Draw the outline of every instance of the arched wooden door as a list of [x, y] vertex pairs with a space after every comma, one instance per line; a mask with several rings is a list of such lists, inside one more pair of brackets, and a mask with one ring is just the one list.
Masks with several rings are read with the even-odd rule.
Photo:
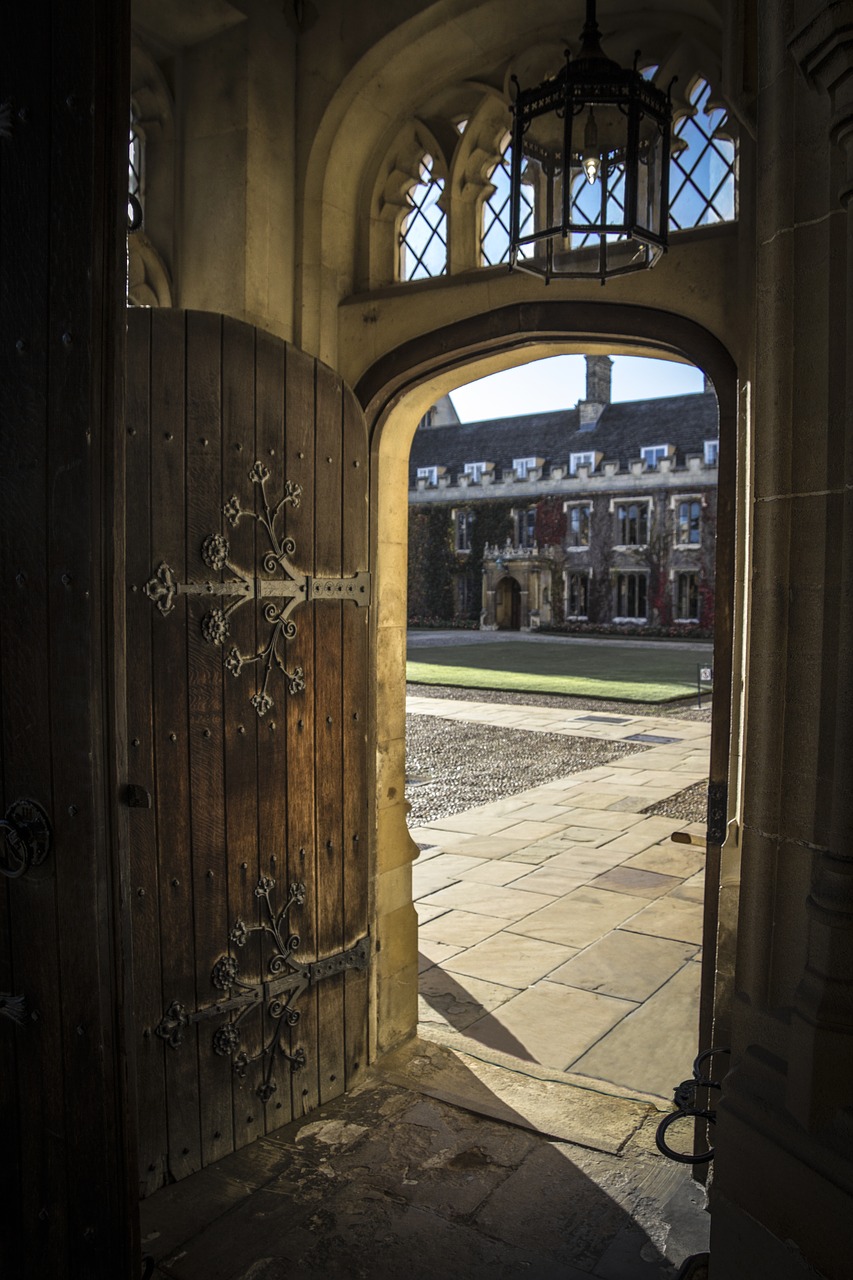
[[498, 629], [511, 630], [519, 630], [521, 625], [521, 589], [519, 583], [508, 575], [499, 581], [496, 590], [496, 622]]
[[226, 1155], [345, 1090], [365, 1060], [367, 1049], [367, 687], [369, 578], [367, 572], [368, 450], [363, 418], [355, 398], [330, 369], [268, 333], [216, 314], [131, 309], [128, 338], [127, 608], [128, 636], [128, 802], [131, 829], [133, 977], [135, 997], [141, 1191], [145, 1195]]

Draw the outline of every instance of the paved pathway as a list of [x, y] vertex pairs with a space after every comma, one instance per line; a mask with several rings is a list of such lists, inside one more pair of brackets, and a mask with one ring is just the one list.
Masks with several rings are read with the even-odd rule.
[[[704, 860], [704, 848], [671, 842], [672, 819], [643, 815], [640, 810], [708, 776], [709, 724], [670, 718], [411, 697], [407, 712], [543, 732], [648, 742], [648, 750], [416, 828], [410, 834], [423, 849], [413, 871], [421, 956], [421, 1016], [423, 1032], [521, 1059], [600, 1086], [670, 1102], [674, 1085], [688, 1074], [696, 1051]], [[702, 823], [678, 828], [703, 839]], [[473, 768], [489, 768], [486, 760], [471, 762]]]

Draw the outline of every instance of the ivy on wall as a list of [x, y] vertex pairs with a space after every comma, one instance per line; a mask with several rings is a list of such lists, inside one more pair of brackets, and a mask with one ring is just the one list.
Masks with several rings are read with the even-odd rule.
[[463, 573], [467, 581], [468, 608], [458, 621], [478, 621], [480, 616], [483, 555], [485, 544], [502, 545], [513, 533], [512, 507], [509, 501], [478, 500], [470, 506], [472, 518], [469, 528], [469, 551], [460, 553], [455, 550], [454, 508], [444, 506], [409, 507], [408, 616], [412, 625], [455, 621], [454, 582]]
[[448, 620], [453, 617], [453, 576], [456, 570], [456, 558], [453, 548], [453, 528], [450, 508], [442, 507], [409, 507], [408, 587], [408, 615], [410, 620], [421, 619]]

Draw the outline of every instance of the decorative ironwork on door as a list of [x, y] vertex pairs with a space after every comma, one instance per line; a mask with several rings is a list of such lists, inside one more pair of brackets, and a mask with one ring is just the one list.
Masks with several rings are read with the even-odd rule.
[[300, 603], [317, 599], [348, 600], [363, 608], [370, 604], [370, 574], [363, 571], [349, 578], [315, 577], [300, 572], [291, 561], [296, 552], [295, 540], [281, 535], [277, 524], [285, 506], [299, 507], [302, 493], [301, 486], [285, 479], [282, 497], [273, 507], [265, 489], [271, 473], [263, 462], [255, 461], [247, 476], [260, 491], [261, 512], [242, 507], [238, 495], [232, 495], [221, 510], [234, 529], [242, 518], [254, 519], [264, 530], [270, 545], [262, 560], [265, 573], [283, 576], [263, 578], [238, 566], [232, 559], [230, 542], [222, 533], [210, 533], [200, 548], [203, 561], [213, 572], [229, 571], [234, 577], [200, 582], [180, 582], [171, 567], [163, 561], [145, 585], [144, 592], [164, 617], [173, 612], [177, 595], [230, 597], [228, 604], [210, 609], [201, 620], [201, 631], [207, 643], [223, 647], [229, 636], [229, 616], [247, 600], [263, 601], [263, 615], [272, 628], [267, 643], [254, 654], [244, 654], [233, 644], [227, 652], [225, 667], [237, 678], [245, 666], [262, 663], [263, 679], [251, 702], [259, 716], [264, 716], [274, 703], [267, 689], [273, 667], [280, 668], [291, 696], [305, 690], [304, 673], [300, 666], [288, 671], [279, 646], [296, 635], [297, 629], [291, 615]]
[[[274, 1069], [277, 1055], [290, 1063], [291, 1071], [298, 1071], [307, 1061], [301, 1047], [292, 1053], [285, 1044], [285, 1031], [298, 1023], [300, 1015], [293, 1003], [309, 988], [325, 978], [344, 971], [366, 969], [369, 961], [369, 940], [366, 936], [346, 951], [312, 963], [300, 964], [293, 958], [300, 945], [300, 936], [291, 930], [289, 916], [294, 907], [304, 906], [306, 892], [303, 883], [291, 883], [284, 904], [276, 910], [271, 899], [276, 880], [261, 876], [254, 893], [264, 904], [262, 922], [252, 926], [238, 918], [228, 937], [235, 947], [243, 947], [251, 935], [259, 932], [273, 939], [273, 949], [267, 963], [268, 977], [254, 982], [241, 978], [238, 959], [226, 953], [217, 960], [211, 972], [211, 985], [225, 995], [225, 999], [190, 1013], [182, 1002], [173, 1000], [154, 1031], [173, 1049], [181, 1047], [184, 1031], [193, 1024], [214, 1019], [228, 1018], [212, 1035], [211, 1047], [217, 1055], [232, 1057], [234, 1074], [243, 1082], [252, 1063], [264, 1059], [263, 1079], [255, 1092], [265, 1106], [277, 1088]], [[241, 1047], [241, 1023], [251, 1009], [263, 1005], [276, 1027], [261, 1051], [252, 1058]]]

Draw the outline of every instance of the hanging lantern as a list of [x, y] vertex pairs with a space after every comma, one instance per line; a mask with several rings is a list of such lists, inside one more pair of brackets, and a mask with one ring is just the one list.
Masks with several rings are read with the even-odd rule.
[[588, 0], [579, 57], [573, 61], [566, 51], [566, 64], [555, 77], [529, 90], [516, 85], [512, 140], [510, 266], [552, 279], [608, 278], [651, 267], [667, 248], [671, 107], [670, 96], [645, 79], [635, 66], [625, 70], [601, 51], [595, 0]]

